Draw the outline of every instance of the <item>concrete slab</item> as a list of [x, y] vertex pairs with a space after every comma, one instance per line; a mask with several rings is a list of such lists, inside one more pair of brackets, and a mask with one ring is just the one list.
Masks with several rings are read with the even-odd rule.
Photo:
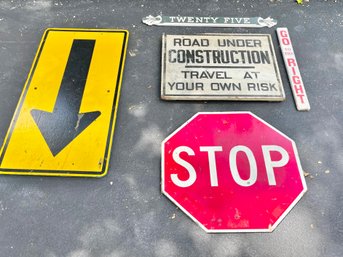
[[[67, 256], [99, 257], [106, 256], [268, 256], [288, 257], [342, 256], [343, 226], [342, 218], [343, 202], [343, 192], [341, 178], [343, 174], [342, 99], [343, 58], [342, 49], [343, 3], [338, 1], [311, 1], [303, 5], [298, 5], [293, 1], [244, 0], [236, 1], [131, 1], [93, 1], [41, 0], [37, 1], [3, 0], [0, 5], [0, 143], [3, 142], [41, 36], [47, 27], [120, 28], [130, 30], [130, 38], [108, 175], [100, 179], [41, 177], [0, 176], [0, 257]], [[282, 222], [274, 232], [266, 234], [207, 234], [160, 193], [160, 144], [163, 139], [198, 111], [251, 111], [292, 138], [297, 144], [302, 165], [307, 174], [306, 179], [308, 190], [304, 197]], [[274, 45], [286, 96], [285, 102], [202, 102], [164, 101], [160, 99], [161, 34], [230, 33], [254, 33], [271, 34], [273, 42], [277, 42], [275, 30], [277, 26], [288, 28], [311, 107], [310, 112], [297, 112], [278, 46]], [[278, 20], [278, 25], [272, 28], [229, 28], [165, 27], [147, 26], [141, 22], [142, 17], [161, 14], [167, 15], [265, 17], [270, 16]]]

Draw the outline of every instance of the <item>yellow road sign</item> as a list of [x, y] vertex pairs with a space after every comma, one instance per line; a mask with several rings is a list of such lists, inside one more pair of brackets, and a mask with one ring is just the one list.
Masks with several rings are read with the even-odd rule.
[[128, 32], [124, 30], [54, 29], [47, 29], [44, 34], [2, 147], [0, 151], [0, 174], [26, 175], [65, 176], [98, 177], [103, 176], [107, 173], [118, 104], [128, 38]]

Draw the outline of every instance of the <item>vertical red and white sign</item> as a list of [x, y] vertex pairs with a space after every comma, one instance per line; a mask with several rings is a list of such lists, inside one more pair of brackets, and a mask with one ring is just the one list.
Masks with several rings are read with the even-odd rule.
[[282, 53], [287, 72], [291, 86], [296, 105], [298, 111], [310, 111], [310, 105], [308, 99], [299, 69], [295, 56], [293, 49], [292, 43], [290, 39], [288, 29], [286, 28], [277, 28], [277, 33]]

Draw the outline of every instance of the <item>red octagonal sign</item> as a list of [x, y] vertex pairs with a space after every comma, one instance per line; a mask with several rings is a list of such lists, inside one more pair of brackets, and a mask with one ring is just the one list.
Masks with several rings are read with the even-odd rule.
[[198, 113], [163, 141], [162, 146], [162, 192], [207, 232], [271, 232], [298, 201], [307, 190], [295, 143], [285, 135], [261, 119], [249, 112], [233, 112], [231, 113]]

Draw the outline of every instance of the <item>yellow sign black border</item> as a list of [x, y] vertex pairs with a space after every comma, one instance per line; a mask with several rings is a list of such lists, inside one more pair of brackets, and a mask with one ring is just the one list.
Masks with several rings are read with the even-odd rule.
[[[22, 175], [45, 176], [54, 176], [77, 177], [102, 177], [106, 175], [108, 171], [110, 158], [110, 150], [112, 146], [114, 132], [119, 101], [126, 54], [128, 42], [129, 33], [127, 30], [117, 29], [87, 29], [65, 28], [47, 28], [44, 33], [41, 40], [27, 79], [20, 97], [8, 130], [3, 143], [0, 149], [0, 174], [7, 175]], [[117, 80], [111, 114], [109, 130], [108, 131], [106, 146], [101, 172], [70, 171], [66, 170], [43, 170], [21, 169], [17, 169], [1, 168], [1, 165], [13, 132], [20, 112], [26, 97], [33, 76], [47, 37], [50, 31], [81, 32], [99, 32], [104, 33], [108, 32], [115, 33], [123, 33], [124, 37], [123, 44], [117, 76]]]

